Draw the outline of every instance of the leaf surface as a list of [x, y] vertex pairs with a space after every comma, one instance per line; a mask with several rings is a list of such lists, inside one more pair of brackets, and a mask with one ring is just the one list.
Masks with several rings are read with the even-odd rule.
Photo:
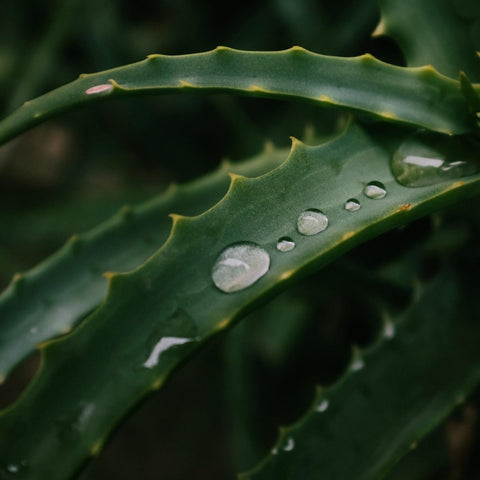
[[[0, 416], [0, 465], [24, 465], [24, 478], [62, 479], [72, 474], [88, 456], [96, 455], [117, 422], [147, 393], [161, 387], [174, 369], [205, 342], [231, 325], [255, 305], [268, 298], [288, 283], [332, 260], [359, 243], [435, 209], [480, 190], [480, 175], [415, 189], [402, 186], [394, 180], [389, 165], [390, 154], [358, 126], [352, 125], [336, 139], [317, 147], [308, 147], [295, 140], [288, 160], [274, 170], [254, 179], [234, 175], [228, 193], [216, 206], [196, 218], [175, 217], [171, 235], [163, 247], [140, 268], [129, 274], [111, 276], [108, 294], [103, 304], [71, 334], [42, 346], [43, 364], [39, 374], [21, 398]], [[220, 291], [212, 282], [212, 268], [221, 252], [227, 247], [238, 242], [253, 242], [263, 249], [271, 259], [268, 272], [249, 288], [229, 294]], [[301, 212], [313, 208], [321, 209], [329, 219], [328, 228], [317, 235], [305, 236], [298, 233], [297, 220]], [[383, 182], [388, 194], [381, 201], [365, 197], [362, 189], [372, 180]], [[297, 245], [290, 253], [276, 250], [277, 239], [289, 235]], [[361, 208], [353, 213], [344, 209], [345, 200], [352, 197], [360, 199]], [[389, 136], [394, 140], [398, 130], [393, 128]]]
[[408, 66], [414, 67], [431, 64], [440, 72], [452, 78], [458, 78], [460, 71], [464, 71], [471, 80], [476, 82], [480, 81], [480, 59], [476, 54], [472, 36], [473, 18], [468, 16], [469, 9], [463, 14], [454, 0], [380, 0], [382, 16], [375, 34], [385, 34], [391, 36], [399, 45], [406, 57]]
[[38, 344], [71, 330], [75, 323], [100, 304], [107, 290], [107, 279], [102, 275], [106, 272], [127, 272], [136, 268], [149, 258], [167, 239], [172, 223], [168, 215], [173, 212], [189, 215], [199, 214], [217, 203], [227, 191], [230, 179], [226, 172], [230, 171], [247, 176], [257, 176], [274, 168], [284, 161], [288, 154], [288, 150], [272, 149], [241, 163], [235, 164], [224, 163], [218, 171], [185, 185], [174, 186], [158, 197], [137, 208], [125, 207], [119, 214], [85, 234], [75, 236], [59, 251], [25, 274], [17, 275], [12, 283], [0, 296], [0, 380], [5, 378], [14, 366], [35, 349]]
[[389, 326], [388, 333], [376, 345], [354, 360], [348, 373], [334, 386], [318, 394], [312, 408], [297, 424], [282, 430], [279, 441], [272, 452], [258, 468], [241, 476], [242, 479], [275, 479], [282, 480], [327, 478], [333, 480], [349, 478], [368, 480], [384, 478], [393, 465], [423, 437], [447, 416], [472, 390], [480, 379], [480, 357], [477, 350], [480, 333], [478, 324], [462, 306], [463, 297], [457, 282], [444, 273], [429, 286], [418, 301], [398, 319], [393, 330]]
[[209, 52], [177, 56], [151, 55], [144, 61], [102, 72], [82, 76], [77, 80], [26, 103], [0, 123], [0, 145], [25, 130], [63, 111], [95, 101], [142, 94], [210, 91], [277, 98], [305, 100], [316, 104], [348, 108], [370, 113], [387, 120], [411, 124], [421, 127], [446, 133], [466, 133], [475, 128], [475, 121], [461, 92], [458, 82], [438, 74], [432, 67], [412, 69], [388, 65], [368, 55], [351, 58], [327, 56], [312, 53], [299, 47], [277, 52], [249, 52], [222, 47]]

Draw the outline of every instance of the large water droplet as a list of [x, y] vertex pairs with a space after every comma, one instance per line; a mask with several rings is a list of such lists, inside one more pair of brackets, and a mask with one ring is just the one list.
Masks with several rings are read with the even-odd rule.
[[361, 206], [359, 201], [357, 199], [351, 198], [345, 202], [345, 206], [344, 206], [347, 211], [354, 212], [359, 210]]
[[294, 249], [295, 247], [295, 242], [289, 237], [283, 237], [278, 240], [277, 245], [277, 249], [281, 252], [288, 252]]
[[408, 187], [419, 187], [436, 184], [445, 181], [452, 180], [480, 172], [480, 142], [470, 137], [464, 136], [449, 136], [431, 132], [421, 131], [413, 134], [406, 138], [393, 155], [391, 165], [393, 174], [399, 183]]
[[242, 290], [250, 286], [267, 273], [270, 263], [270, 258], [267, 252], [255, 244], [250, 242], [243, 242], [231, 246], [227, 248], [220, 254], [215, 263], [212, 270], [212, 278], [215, 285], [223, 292], [230, 293]]
[[376, 181], [370, 181], [364, 188], [364, 193], [368, 198], [377, 200], [378, 199], [383, 199], [386, 195], [387, 194], [385, 186], [383, 183]]
[[327, 228], [328, 224], [328, 217], [319, 210], [315, 209], [309, 209], [302, 212], [299, 216], [297, 220], [297, 228], [300, 233], [308, 236], [317, 234], [323, 231]]

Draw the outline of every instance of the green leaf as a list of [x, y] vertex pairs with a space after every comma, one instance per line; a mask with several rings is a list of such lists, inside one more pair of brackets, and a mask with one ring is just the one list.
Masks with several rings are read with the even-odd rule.
[[380, 0], [382, 16], [374, 35], [386, 34], [391, 37], [398, 43], [405, 55], [408, 66], [413, 67], [431, 64], [440, 72], [453, 78], [458, 78], [460, 71], [464, 71], [474, 82], [480, 81], [480, 60], [476, 54], [474, 44], [470, 32], [470, 27], [473, 19], [462, 18], [457, 10], [454, 0]]
[[160, 196], [137, 208], [125, 207], [119, 214], [85, 234], [75, 236], [59, 251], [25, 274], [17, 274], [12, 283], [0, 296], [0, 381], [6, 377], [13, 367], [35, 349], [40, 343], [71, 330], [74, 324], [100, 304], [107, 290], [107, 279], [102, 275], [106, 272], [125, 272], [135, 269], [150, 257], [166, 240], [171, 228], [171, 220], [168, 216], [172, 211], [188, 215], [199, 214], [219, 201], [228, 189], [229, 181], [228, 171], [249, 176], [258, 176], [278, 166], [287, 157], [288, 149], [268, 149], [263, 153], [241, 163], [232, 164], [225, 162], [218, 171], [185, 185], [173, 186]]
[[[72, 474], [87, 457], [97, 455], [116, 423], [146, 394], [161, 387], [175, 368], [207, 341], [230, 326], [250, 309], [292, 281], [332, 260], [359, 243], [435, 209], [480, 190], [480, 175], [420, 188], [407, 188], [395, 182], [389, 167], [390, 153], [357, 126], [353, 125], [337, 138], [319, 147], [308, 147], [295, 140], [288, 160], [278, 168], [253, 180], [233, 175], [228, 193], [216, 206], [196, 218], [175, 217], [171, 234], [164, 246], [140, 268], [129, 274], [110, 276], [110, 288], [103, 304], [71, 334], [42, 346], [43, 362], [39, 374], [21, 398], [0, 416], [0, 465], [18, 465], [25, 470], [25, 478], [62, 479]], [[242, 241], [255, 243], [270, 256], [270, 268], [265, 276], [245, 290], [227, 294], [216, 288], [212, 280], [212, 268], [220, 253], [228, 246]], [[302, 210], [320, 208], [329, 218], [328, 228], [317, 235], [303, 236], [297, 232], [297, 219]], [[383, 182], [388, 194], [381, 200], [366, 198], [361, 191], [372, 180]], [[292, 236], [297, 247], [287, 253], [276, 251], [277, 240], [284, 235]], [[354, 213], [344, 209], [345, 199], [358, 196], [362, 207]], [[389, 138], [401, 135], [392, 130]]]
[[144, 94], [207, 91], [279, 98], [294, 98], [324, 105], [349, 108], [370, 113], [387, 120], [406, 123], [446, 133], [467, 133], [475, 127], [474, 119], [468, 109], [458, 83], [439, 74], [431, 67], [411, 69], [388, 65], [368, 55], [352, 58], [329, 57], [312, 53], [298, 47], [278, 52], [249, 52], [220, 47], [210, 52], [177, 56], [151, 55], [144, 61], [94, 74], [83, 75], [77, 80], [24, 104], [21, 108], [0, 122], [0, 145], [25, 130], [63, 111], [98, 100]]
[[391, 325], [376, 345], [354, 359], [347, 374], [334, 386], [324, 391], [320, 390], [309, 412], [295, 425], [282, 430], [278, 443], [262, 464], [254, 470], [240, 477], [244, 479], [309, 479], [326, 478], [333, 480], [350, 478], [368, 480], [384, 478], [393, 465], [442, 420], [471, 392], [480, 379], [480, 357], [477, 352], [480, 333], [477, 323], [462, 305], [465, 296], [461, 294], [459, 285], [449, 274], [442, 274], [423, 293], [422, 298], [398, 318], [393, 331]]

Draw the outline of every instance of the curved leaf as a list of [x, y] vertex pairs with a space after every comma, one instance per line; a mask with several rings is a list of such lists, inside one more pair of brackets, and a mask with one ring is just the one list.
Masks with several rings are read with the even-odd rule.
[[382, 13], [380, 22], [375, 32], [376, 35], [385, 34], [393, 38], [399, 45], [406, 57], [407, 63], [410, 67], [432, 64], [439, 72], [457, 79], [461, 70], [473, 81], [480, 82], [480, 60], [476, 53], [470, 30], [472, 21], [461, 17], [453, 0], [380, 0], [380, 4]]
[[219, 201], [228, 189], [229, 181], [228, 171], [248, 176], [258, 176], [278, 166], [287, 156], [288, 150], [272, 149], [242, 163], [232, 164], [225, 162], [219, 170], [189, 184], [174, 186], [161, 195], [138, 208], [125, 207], [119, 214], [85, 234], [75, 236], [59, 251], [27, 273], [16, 275], [13, 282], [0, 296], [0, 384], [13, 367], [35, 349], [37, 345], [55, 336], [70, 331], [76, 322], [100, 304], [107, 290], [107, 280], [103, 274], [110, 271], [125, 272], [135, 269], [150, 257], [166, 240], [171, 228], [171, 220], [167, 215], [172, 212], [180, 212], [187, 215], [194, 215], [205, 211]]
[[282, 480], [327, 478], [333, 480], [351, 478], [368, 480], [384, 478], [393, 465], [423, 437], [444, 419], [472, 390], [480, 380], [480, 357], [478, 353], [480, 334], [477, 323], [461, 304], [463, 300], [458, 283], [444, 273], [428, 287], [418, 302], [399, 318], [394, 327], [388, 326], [384, 337], [361, 358], [357, 357], [351, 365], [349, 372], [332, 388], [319, 392], [311, 409], [297, 424], [282, 430], [279, 441], [267, 459], [256, 469], [240, 477], [244, 479], [269, 479]]
[[[0, 464], [6, 467], [13, 464], [23, 469], [25, 478], [62, 479], [69, 476], [87, 457], [96, 455], [114, 426], [145, 394], [162, 386], [175, 367], [213, 336], [230, 326], [253, 306], [299, 276], [330, 261], [360, 242], [469, 194], [480, 191], [480, 174], [459, 181], [412, 189], [400, 185], [393, 179], [389, 166], [389, 154], [361, 129], [354, 125], [336, 139], [318, 147], [308, 147], [295, 140], [289, 159], [278, 168], [253, 180], [233, 175], [229, 191], [222, 201], [201, 216], [189, 218], [175, 216], [171, 235], [162, 248], [143, 266], [130, 274], [110, 275], [110, 289], [102, 306], [70, 335], [42, 346], [43, 364], [37, 377], [17, 403], [0, 415]], [[224, 248], [240, 241], [255, 242], [270, 255], [270, 268], [265, 276], [245, 290], [227, 295], [216, 288], [211, 277], [212, 267]], [[296, 229], [297, 218], [303, 209], [320, 208], [330, 220], [328, 228], [318, 235], [301, 236]], [[361, 191], [370, 180], [383, 181], [388, 193], [382, 200], [367, 199]], [[284, 235], [292, 236], [297, 247], [289, 252], [277, 252], [276, 241]], [[344, 208], [345, 199], [358, 196], [362, 207], [354, 213]]]
[[61, 112], [96, 100], [141, 94], [208, 91], [278, 98], [295, 98], [319, 104], [346, 107], [370, 113], [388, 120], [401, 122], [447, 133], [466, 133], [476, 126], [457, 82], [440, 75], [431, 67], [409, 69], [386, 64], [368, 55], [352, 58], [331, 57], [312, 53], [298, 47], [278, 52], [249, 52], [219, 47], [211, 52], [179, 56], [151, 55], [144, 61], [94, 74], [83, 75], [77, 80], [26, 103], [0, 123], [0, 145], [21, 132]]

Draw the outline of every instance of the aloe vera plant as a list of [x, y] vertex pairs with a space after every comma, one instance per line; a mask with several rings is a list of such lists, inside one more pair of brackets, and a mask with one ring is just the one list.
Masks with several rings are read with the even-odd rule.
[[[201, 53], [181, 55], [149, 55], [146, 60], [85, 76], [23, 104], [0, 122], [0, 143], [6, 144], [26, 130], [71, 109], [120, 98], [176, 93], [220, 93], [280, 99], [339, 110], [343, 116], [333, 135], [300, 141], [292, 136], [290, 149], [267, 146], [262, 153], [242, 162], [225, 162], [212, 173], [184, 184], [174, 185], [144, 205], [122, 208], [118, 214], [86, 233], [72, 236], [61, 249], [28, 271], [16, 275], [0, 297], [0, 378], [2, 382], [35, 350], [41, 351], [41, 367], [25, 391], [0, 414], [0, 478], [70, 479], [93, 457], [99, 456], [117, 424], [149, 393], [163, 388], [182, 363], [195, 362], [196, 354], [250, 313], [249, 326], [241, 340], [249, 343], [264, 325], [263, 355], [269, 348], [284, 360], [306, 324], [306, 315], [328, 301], [320, 294], [307, 300], [294, 287], [334, 260], [328, 276], [318, 283], [327, 291], [336, 274], [347, 295], [357, 292], [376, 313], [366, 323], [376, 331], [367, 346], [349, 346], [350, 357], [340, 378], [325, 380], [295, 423], [281, 429], [276, 443], [249, 455], [252, 466], [239, 476], [245, 479], [362, 479], [401, 478], [430, 478], [448, 459], [430, 454], [427, 447], [411, 454], [412, 445], [425, 445], [455, 409], [461, 408], [480, 382], [477, 257], [473, 246], [478, 232], [477, 195], [480, 190], [480, 64], [475, 37], [480, 21], [476, 2], [380, 0], [380, 21], [373, 34], [390, 36], [402, 50], [407, 66], [393, 65], [368, 54], [352, 57], [320, 55], [299, 47], [273, 52], [247, 51], [224, 47]], [[435, 228], [424, 236], [408, 238], [406, 250], [395, 252], [378, 266], [371, 251], [367, 265], [340, 264], [338, 258], [367, 241], [399, 246], [389, 237], [374, 238], [432, 214]], [[239, 406], [250, 381], [241, 375], [244, 358], [234, 338], [225, 361], [234, 384], [233, 404]], [[240, 418], [245, 452], [253, 448], [255, 437]], [[439, 268], [424, 281], [422, 268], [427, 259], [436, 261]], [[281, 308], [275, 309], [276, 298], [282, 291], [294, 292]], [[418, 458], [426, 465], [416, 477], [408, 465]], [[257, 310], [270, 301], [273, 313]], [[454, 208], [461, 201], [469, 201], [470, 208]], [[258, 311], [259, 325], [250, 322]], [[465, 244], [472, 252], [465, 259]], [[324, 345], [334, 340], [325, 334]]]

